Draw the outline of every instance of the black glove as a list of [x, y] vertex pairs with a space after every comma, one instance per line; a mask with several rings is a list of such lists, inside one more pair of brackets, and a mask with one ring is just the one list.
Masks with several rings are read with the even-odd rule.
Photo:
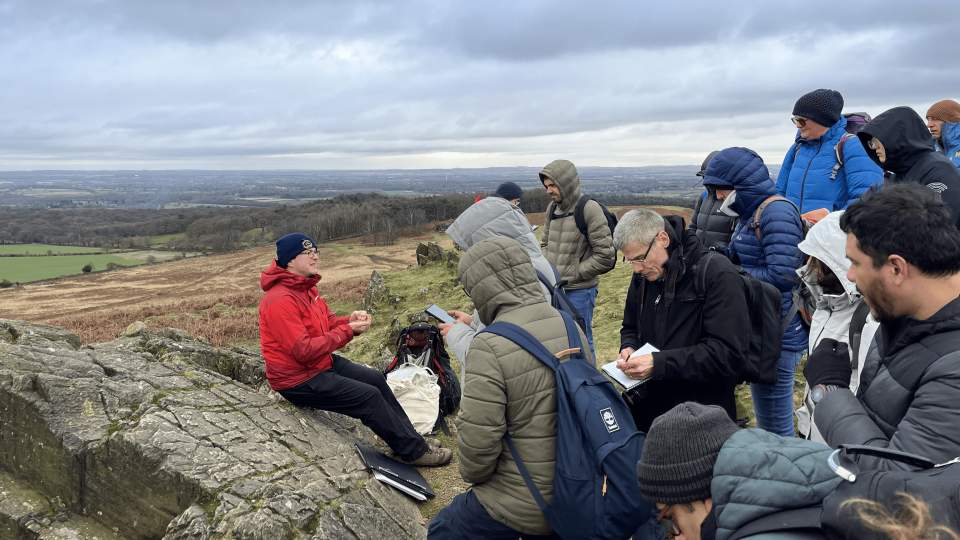
[[852, 370], [849, 352], [847, 344], [828, 338], [823, 338], [808, 359], [803, 373], [810, 387], [821, 384], [826, 385], [833, 385], [844, 388], [849, 388]]

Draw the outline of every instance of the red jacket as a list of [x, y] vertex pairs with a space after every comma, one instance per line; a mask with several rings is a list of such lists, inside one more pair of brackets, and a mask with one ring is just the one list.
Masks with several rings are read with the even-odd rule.
[[294, 274], [274, 263], [261, 274], [260, 285], [266, 293], [259, 305], [259, 319], [261, 350], [264, 358], [266, 375], [271, 388], [277, 391], [292, 388], [331, 368], [332, 364], [332, 353], [346, 345], [353, 337], [353, 332], [348, 323], [350, 317], [339, 317], [331, 313], [325, 301], [320, 297], [315, 285], [320, 280], [320, 276], [304, 277]]

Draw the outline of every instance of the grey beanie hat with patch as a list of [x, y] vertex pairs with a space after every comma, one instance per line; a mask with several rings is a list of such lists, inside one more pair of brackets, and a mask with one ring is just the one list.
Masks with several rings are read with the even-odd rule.
[[716, 461], [721, 448], [731, 435], [739, 429], [723, 408], [713, 405], [704, 405], [693, 402], [685, 402], [676, 406], [654, 420], [646, 436], [642, 457], [637, 466], [637, 470], [641, 493], [650, 501], [667, 504], [675, 504], [711, 499], [710, 486]]

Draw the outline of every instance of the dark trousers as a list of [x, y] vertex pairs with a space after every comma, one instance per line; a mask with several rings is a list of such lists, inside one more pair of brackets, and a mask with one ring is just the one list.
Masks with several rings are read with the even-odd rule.
[[334, 355], [332, 368], [291, 389], [281, 390], [280, 394], [294, 405], [319, 409], [339, 413], [358, 419], [386, 442], [399, 457], [405, 460], [416, 460], [428, 450], [426, 442], [416, 431], [389, 387], [383, 374], [375, 370], [352, 362], [338, 355]]
[[553, 535], [543, 536], [522, 534], [492, 518], [483, 507], [472, 491], [468, 491], [457, 496], [443, 509], [439, 512], [429, 524], [428, 533], [428, 540], [515, 540], [520, 538], [527, 539], [551, 539], [559, 537]]

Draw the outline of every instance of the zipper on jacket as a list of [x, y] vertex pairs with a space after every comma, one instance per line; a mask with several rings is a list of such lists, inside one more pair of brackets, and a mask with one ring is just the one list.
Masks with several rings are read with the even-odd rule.
[[805, 193], [805, 182], [811, 165], [813, 160], [818, 156], [822, 147], [822, 136], [821, 139], [818, 143], [817, 149], [813, 157], [809, 160], [804, 172], [802, 179], [801, 184], [800, 204], [798, 206], [801, 213], [803, 213], [803, 204]]

